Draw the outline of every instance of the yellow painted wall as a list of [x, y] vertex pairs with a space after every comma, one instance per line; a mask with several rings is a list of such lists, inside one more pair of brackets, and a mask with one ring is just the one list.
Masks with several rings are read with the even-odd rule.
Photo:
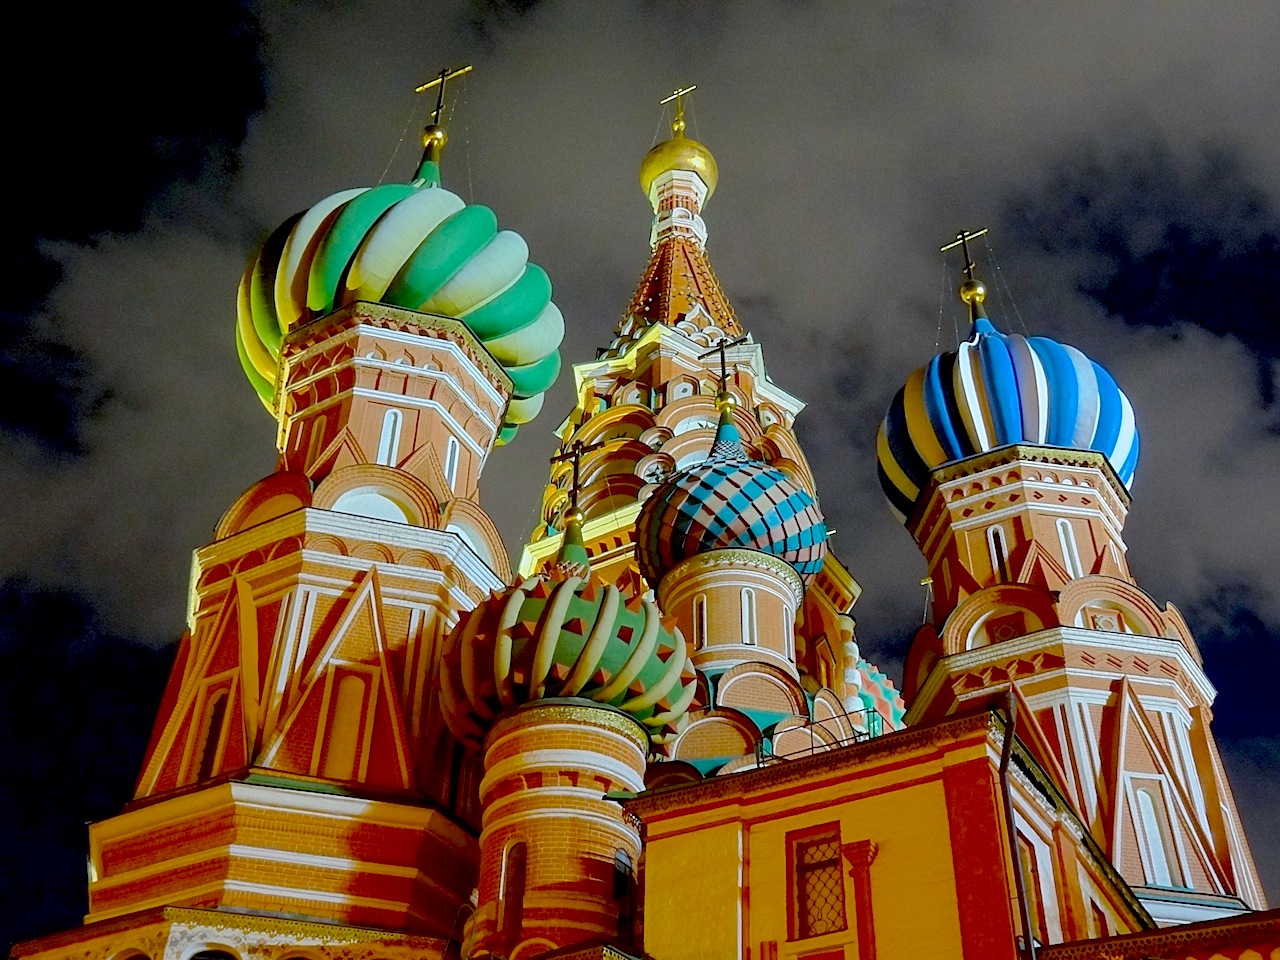
[[658, 960], [738, 960], [746, 954], [740, 950], [741, 924], [740, 872], [741, 868], [741, 824], [734, 821], [665, 840], [658, 849], [651, 847], [645, 854], [645, 951]]
[[[847, 960], [858, 957], [854, 891], [847, 862], [842, 862], [848, 930], [788, 944], [788, 909], [787, 832], [839, 821], [842, 845], [870, 838], [879, 848], [870, 869], [878, 960], [960, 955], [961, 939], [945, 797], [941, 781], [933, 780], [867, 796], [850, 796], [850, 783], [838, 783], [742, 805], [742, 837], [747, 892], [742, 899], [742, 917], [751, 958], [761, 957], [761, 943], [775, 940], [780, 960], [843, 947]], [[748, 951], [738, 949], [738, 824], [723, 824], [692, 830], [700, 814], [652, 825], [646, 855], [645, 948], [655, 960], [744, 957]], [[871, 778], [858, 787], [883, 787], [891, 775]]]

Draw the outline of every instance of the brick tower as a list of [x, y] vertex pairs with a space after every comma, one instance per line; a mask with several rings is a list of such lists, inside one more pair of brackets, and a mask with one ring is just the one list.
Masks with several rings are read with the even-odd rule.
[[1215, 690], [1206, 676], [1194, 638], [1176, 607], [1160, 605], [1138, 585], [1130, 571], [1122, 534], [1138, 453], [1138, 436], [1130, 403], [1106, 371], [1075, 349], [1046, 338], [1002, 334], [991, 324], [982, 305], [986, 292], [969, 267], [960, 295], [969, 308], [973, 333], [955, 352], [940, 355], [911, 376], [890, 407], [879, 435], [881, 483], [927, 560], [934, 594], [933, 621], [920, 629], [907, 656], [905, 684], [909, 723], [987, 708], [994, 693], [1015, 685], [1034, 740], [1091, 832], [1157, 921], [1170, 923], [1206, 919], [1264, 906], [1262, 892], [1210, 727]]
[[632, 795], [642, 790], [651, 737], [662, 740], [676, 733], [696, 695], [697, 686], [684, 637], [666, 625], [653, 601], [626, 597], [616, 587], [590, 575], [576, 511], [569, 514], [561, 555], [549, 571], [498, 593], [469, 614], [449, 637], [440, 681], [445, 717], [460, 740], [483, 754], [485, 772], [480, 793], [484, 810], [477, 905], [466, 929], [464, 956], [527, 959], [557, 948], [607, 942], [629, 947], [633, 941], [635, 871], [641, 853], [638, 827], [608, 795]]
[[488, 455], [534, 414], [558, 370], [563, 323], [544, 271], [528, 261], [524, 240], [440, 185], [439, 158], [445, 132], [433, 124], [424, 134], [425, 154], [413, 181], [339, 193], [281, 224], [252, 259], [240, 286], [236, 343], [247, 377], [278, 424], [279, 469], [241, 495], [216, 526], [214, 541], [194, 553], [189, 618], [132, 801], [119, 816], [91, 825], [88, 926], [63, 937], [69, 950], [172, 952], [193, 939], [226, 954], [271, 952], [282, 930], [251, 915], [279, 917], [293, 949], [339, 947], [348, 955], [443, 957], [457, 938], [478, 877], [481, 765], [448, 730], [439, 706], [437, 677], [444, 638], [460, 616], [510, 579], [506, 551], [477, 494]]

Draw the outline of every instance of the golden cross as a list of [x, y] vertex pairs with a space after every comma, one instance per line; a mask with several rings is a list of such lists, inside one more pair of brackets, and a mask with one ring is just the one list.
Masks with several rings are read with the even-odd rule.
[[578, 439], [568, 446], [563, 453], [553, 455], [549, 461], [553, 463], [572, 461], [572, 481], [570, 489], [570, 508], [576, 510], [578, 506], [578, 497], [580, 482], [580, 468], [582, 455], [604, 447], [606, 442], [602, 441], [592, 444], [584, 444]]
[[727, 367], [726, 352], [728, 348], [747, 342], [749, 335], [744, 335], [731, 341], [723, 337], [711, 350], [699, 355], [699, 359], [704, 359], [719, 353], [721, 372], [720, 377], [720, 391], [725, 391], [727, 387]]
[[432, 124], [439, 124], [444, 107], [447, 82], [472, 71], [474, 66], [469, 64], [455, 69], [443, 68], [435, 78], [415, 88], [415, 94], [424, 92], [437, 86], [440, 87], [436, 106], [432, 114]]
[[940, 252], [946, 252], [958, 246], [962, 247], [962, 251], [965, 262], [963, 270], [967, 279], [974, 280], [973, 270], [977, 265], [971, 260], [968, 245], [968, 241], [978, 238], [988, 233], [989, 228], [983, 228], [975, 232], [964, 230], [958, 232], [954, 241], [940, 248]]
[[697, 89], [696, 84], [686, 87], [677, 89], [669, 96], [660, 101], [660, 105], [666, 105], [674, 100], [676, 104], [676, 114], [673, 122], [673, 126], [678, 124], [683, 130], [684, 122], [684, 118], [683, 97]]

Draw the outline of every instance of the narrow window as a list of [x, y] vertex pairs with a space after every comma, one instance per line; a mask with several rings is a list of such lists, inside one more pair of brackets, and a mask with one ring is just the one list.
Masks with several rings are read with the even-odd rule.
[[326, 415], [319, 415], [312, 423], [306, 464], [308, 468], [314, 465], [319, 456], [323, 453], [327, 420]]
[[1023, 878], [1026, 890], [1033, 928], [1032, 935], [1037, 943], [1045, 943], [1045, 931], [1047, 927], [1043, 900], [1038, 858], [1033, 847], [1027, 838], [1019, 834], [1017, 839], [1018, 851], [1021, 862]]
[[750, 588], [743, 588], [741, 595], [742, 643], [749, 645], [755, 645], [757, 641], [756, 603], [754, 590]]
[[707, 602], [705, 594], [697, 594], [694, 600], [693, 611], [694, 645], [696, 651], [706, 646], [708, 629], [707, 614]]
[[445, 463], [444, 469], [446, 481], [451, 491], [455, 489], [456, 478], [459, 460], [460, 446], [456, 438], [451, 436], [447, 440]]
[[215, 695], [206, 712], [204, 744], [196, 779], [200, 782], [211, 777], [216, 770], [220, 755], [225, 723], [225, 715], [229, 697], [228, 690], [221, 690]]
[[356, 759], [362, 731], [366, 692], [365, 679], [352, 674], [348, 674], [339, 681], [328, 732], [324, 763], [319, 775], [327, 779], [346, 781], [354, 780]]
[[794, 639], [794, 619], [795, 615], [788, 604], [784, 604], [784, 649], [786, 657], [795, 660]]
[[1175, 879], [1169, 855], [1170, 851], [1168, 831], [1160, 800], [1151, 788], [1143, 787], [1136, 791], [1139, 813], [1139, 823], [1144, 843], [1149, 853], [1150, 867], [1149, 882], [1162, 886], [1180, 885], [1180, 877]]
[[517, 841], [508, 848], [505, 855], [499, 897], [497, 930], [508, 950], [519, 942], [523, 920], [523, 903], [525, 896], [527, 861], [527, 848], [524, 841]]
[[1067, 519], [1059, 519], [1056, 524], [1065, 567], [1069, 575], [1073, 578], [1078, 578], [1084, 576], [1073, 528]]
[[788, 863], [790, 870], [790, 940], [804, 939], [844, 930], [847, 926], [845, 911], [844, 883], [841, 862], [839, 824], [832, 823], [820, 827], [787, 833]]
[[618, 907], [618, 933], [625, 940], [630, 941], [633, 918], [633, 902], [634, 880], [631, 858], [626, 850], [620, 848], [615, 851], [614, 866], [614, 900]]
[[1008, 568], [1008, 555], [1004, 531], [1000, 525], [994, 525], [988, 528], [987, 534], [992, 566], [996, 576], [997, 582], [1008, 582], [1010, 578]]
[[400, 437], [403, 417], [399, 410], [393, 408], [387, 410], [384, 416], [377, 454], [376, 463], [383, 465], [395, 465], [397, 455], [400, 443]]

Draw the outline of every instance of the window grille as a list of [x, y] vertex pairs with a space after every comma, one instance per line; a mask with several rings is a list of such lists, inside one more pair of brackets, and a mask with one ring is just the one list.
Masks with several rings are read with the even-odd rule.
[[846, 930], [845, 900], [838, 824], [826, 826], [789, 835], [792, 869], [792, 939], [804, 939]]

